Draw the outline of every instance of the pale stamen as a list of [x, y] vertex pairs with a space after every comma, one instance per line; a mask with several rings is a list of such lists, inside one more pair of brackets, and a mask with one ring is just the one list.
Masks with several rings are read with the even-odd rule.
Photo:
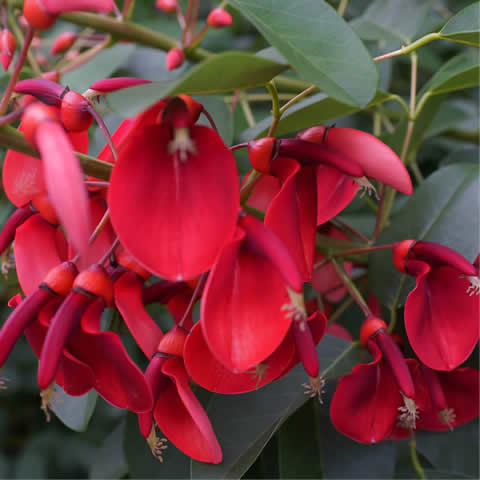
[[45, 389], [40, 392], [41, 400], [41, 408], [44, 412], [47, 422], [50, 422], [51, 419], [50, 412], [51, 407], [54, 401], [54, 397], [56, 392], [54, 384], [52, 383]]
[[322, 394], [324, 393], [325, 380], [320, 376], [314, 377], [316, 378], [309, 377], [309, 383], [301, 384], [305, 389], [304, 393], [312, 398], [317, 396], [320, 404], [323, 404]]
[[477, 275], [477, 277], [473, 276], [465, 276], [467, 277], [463, 277], [469, 279], [470, 285], [465, 292], [471, 296], [476, 295], [480, 295], [480, 279]]
[[168, 448], [166, 444], [167, 440], [166, 438], [158, 438], [156, 434], [155, 427], [152, 427], [150, 434], [147, 439], [147, 442], [151, 450], [154, 457], [163, 464], [163, 458], [164, 450]]
[[400, 413], [398, 416], [398, 424], [402, 427], [411, 430], [416, 430], [416, 421], [419, 417], [418, 410], [414, 400], [407, 397], [402, 393], [404, 404], [403, 406], [397, 407]]
[[354, 181], [358, 183], [360, 187], [360, 198], [363, 198], [366, 194], [369, 196], [375, 196], [376, 199], [379, 200], [379, 197], [377, 192], [375, 188], [368, 179], [364, 176], [365, 177], [360, 177], [354, 178]]
[[446, 408], [438, 412], [441, 422], [447, 425], [451, 432], [452, 430], [453, 432], [453, 425], [456, 419], [456, 415], [454, 409], [452, 408]]
[[174, 138], [169, 142], [168, 147], [168, 154], [174, 154], [178, 152], [178, 156], [181, 162], [185, 162], [187, 159], [187, 153], [194, 155], [198, 154], [197, 153], [196, 145], [190, 137], [188, 128], [175, 128], [174, 131]]

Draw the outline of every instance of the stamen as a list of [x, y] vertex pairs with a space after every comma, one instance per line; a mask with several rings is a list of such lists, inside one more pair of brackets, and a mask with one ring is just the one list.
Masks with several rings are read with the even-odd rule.
[[446, 408], [438, 412], [440, 420], [442, 421], [442, 423], [446, 424], [450, 430], [451, 431], [453, 431], [453, 425], [456, 419], [456, 415], [454, 409], [452, 408]]
[[157, 438], [155, 428], [153, 426], [151, 432], [147, 439], [147, 442], [151, 450], [154, 457], [163, 464], [163, 451], [169, 447], [164, 443], [168, 442], [166, 438]]
[[314, 378], [309, 376], [309, 383], [301, 384], [305, 389], [304, 393], [312, 398], [317, 396], [320, 404], [323, 404], [322, 394], [325, 392], [324, 388], [325, 384], [325, 380], [320, 376]]
[[169, 142], [168, 147], [168, 153], [171, 154], [178, 152], [179, 154], [180, 161], [185, 162], [187, 159], [187, 153], [194, 155], [196, 155], [197, 151], [195, 144], [190, 137], [188, 128], [175, 128], [174, 131], [174, 138]]
[[0, 377], [0, 390], [6, 390], [8, 388], [5, 383], [9, 381], [10, 381], [10, 379], [6, 377]]
[[14, 262], [12, 257], [11, 256], [10, 249], [8, 249], [0, 255], [0, 270], [5, 279], [8, 280], [9, 269], [10, 270], [15, 268], [15, 262]]
[[253, 379], [257, 379], [256, 387], [254, 388], [258, 389], [260, 383], [265, 377], [267, 373], [269, 366], [268, 364], [260, 363], [259, 364], [254, 367], [253, 367], [246, 372], [251, 374]]
[[375, 188], [368, 179], [364, 176], [362, 177], [358, 177], [354, 178], [354, 181], [358, 183], [360, 187], [360, 198], [363, 198], [366, 193], [369, 197], [370, 196], [374, 195], [377, 200], [379, 200], [379, 196]]
[[477, 277], [473, 276], [463, 276], [461, 277], [466, 278], [470, 281], [470, 285], [465, 292], [471, 296], [476, 295], [480, 295], [480, 279], [477, 275]]
[[402, 393], [404, 404], [403, 406], [397, 407], [400, 413], [398, 416], [398, 425], [409, 430], [416, 430], [416, 421], [419, 417], [418, 410], [414, 400], [407, 397]]
[[41, 408], [44, 412], [47, 422], [50, 422], [51, 418], [50, 413], [51, 406], [53, 403], [55, 393], [56, 393], [54, 384], [52, 383], [45, 389], [40, 392], [41, 400]]

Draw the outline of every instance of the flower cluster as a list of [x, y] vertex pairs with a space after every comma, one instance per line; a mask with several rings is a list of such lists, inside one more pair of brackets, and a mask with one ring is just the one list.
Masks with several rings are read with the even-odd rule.
[[[17, 82], [15, 92], [25, 94], [20, 128], [41, 159], [10, 150], [5, 159], [3, 178], [4, 191], [17, 208], [0, 233], [0, 250], [7, 253], [12, 242], [18, 279], [25, 297], [15, 296], [10, 303], [14, 309], [0, 331], [0, 368], [23, 332], [39, 359], [38, 382], [46, 415], [56, 384], [75, 397], [94, 389], [109, 403], [138, 413], [139, 429], [155, 455], [161, 460], [166, 440], [157, 436], [157, 426], [182, 452], [199, 461], [221, 463], [223, 453], [207, 415], [191, 387], [191, 381], [217, 394], [239, 394], [255, 390], [287, 374], [299, 362], [306, 369], [306, 393], [320, 399], [324, 385], [315, 348], [327, 330], [328, 306], [348, 293], [362, 303], [352, 283], [353, 262], [339, 263], [315, 250], [319, 235], [332, 240], [347, 240], [346, 232], [331, 222], [361, 190], [376, 194], [372, 180], [409, 195], [413, 190], [408, 173], [395, 153], [374, 136], [351, 128], [316, 126], [299, 133], [296, 138], [263, 137], [228, 149], [214, 127], [198, 125], [200, 114], [211, 118], [202, 105], [185, 94], [162, 99], [135, 117], [124, 120], [111, 137], [94, 107], [94, 97], [148, 81], [140, 79], [116, 78], [93, 83], [85, 96], [43, 78]], [[478, 370], [460, 367], [478, 342], [478, 267], [447, 247], [423, 241], [404, 240], [392, 245], [394, 266], [418, 281], [405, 306], [405, 325], [409, 341], [418, 359], [406, 359], [382, 320], [379, 305], [362, 306], [367, 317], [360, 339], [374, 359], [341, 379], [331, 404], [331, 419], [338, 430], [356, 441], [369, 443], [402, 436], [417, 428], [436, 430], [452, 428], [478, 416]], [[95, 118], [107, 135], [107, 144], [97, 158], [113, 166], [109, 182], [85, 176], [75, 152], [87, 152], [87, 130]], [[132, 361], [116, 332], [102, 329], [101, 316], [106, 307], [117, 309], [148, 364], [144, 372]], [[144, 307], [155, 301], [166, 305], [174, 321], [171, 330], [163, 331]], [[240, 186], [233, 150], [247, 148], [252, 169]], [[325, 302], [323, 307], [304, 299], [304, 282], [309, 282]], [[343, 338], [352, 338], [338, 326], [330, 325], [328, 331]], [[201, 317], [194, 323], [192, 310], [199, 300]], [[456, 327], [460, 315], [463, 329]]]

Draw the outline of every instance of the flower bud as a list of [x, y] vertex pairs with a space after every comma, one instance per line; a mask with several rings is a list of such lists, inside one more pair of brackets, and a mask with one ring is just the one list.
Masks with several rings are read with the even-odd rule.
[[7, 71], [14, 54], [16, 45], [16, 41], [12, 34], [9, 30], [5, 28], [0, 34], [0, 40], [1, 62], [3, 67], [5, 71]]
[[177, 47], [173, 47], [175, 48], [170, 49], [167, 55], [166, 60], [166, 66], [168, 70], [173, 70], [178, 68], [184, 63], [185, 57], [183, 50]]
[[233, 21], [230, 13], [221, 8], [214, 8], [209, 14], [207, 18], [207, 23], [210, 27], [215, 28], [222, 28], [231, 25]]
[[41, 30], [45, 30], [51, 27], [55, 23], [57, 16], [49, 13], [41, 0], [25, 0], [23, 8], [23, 14], [26, 19], [31, 26], [36, 29]]
[[77, 34], [74, 32], [64, 32], [57, 36], [52, 46], [50, 51], [51, 55], [56, 55], [65, 51], [69, 49], [73, 44], [77, 38]]
[[89, 111], [90, 107], [90, 103], [80, 94], [73, 91], [69, 91], [63, 97], [61, 105], [61, 120], [66, 129], [71, 132], [78, 132], [87, 130], [91, 125], [93, 121], [93, 117]]
[[177, 0], [156, 0], [156, 8], [157, 8], [164, 11], [168, 13], [172, 13], [176, 11], [177, 5]]

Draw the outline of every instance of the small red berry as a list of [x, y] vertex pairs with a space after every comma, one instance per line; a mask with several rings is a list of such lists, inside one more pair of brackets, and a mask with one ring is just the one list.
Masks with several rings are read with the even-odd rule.
[[177, 7], [177, 0], [156, 0], [156, 8], [157, 8], [164, 11], [168, 13], [172, 13], [176, 11]]
[[89, 111], [90, 105], [88, 101], [80, 94], [74, 91], [69, 91], [63, 97], [61, 105], [61, 119], [64, 126], [69, 132], [78, 132], [87, 130], [91, 125], [93, 121], [93, 117]]
[[210, 13], [207, 18], [207, 23], [210, 27], [215, 28], [221, 28], [232, 25], [233, 20], [231, 14], [221, 8], [214, 8]]
[[184, 63], [185, 57], [183, 50], [177, 47], [173, 47], [175, 48], [170, 49], [167, 55], [166, 60], [166, 65], [168, 70], [173, 70], [178, 68]]

